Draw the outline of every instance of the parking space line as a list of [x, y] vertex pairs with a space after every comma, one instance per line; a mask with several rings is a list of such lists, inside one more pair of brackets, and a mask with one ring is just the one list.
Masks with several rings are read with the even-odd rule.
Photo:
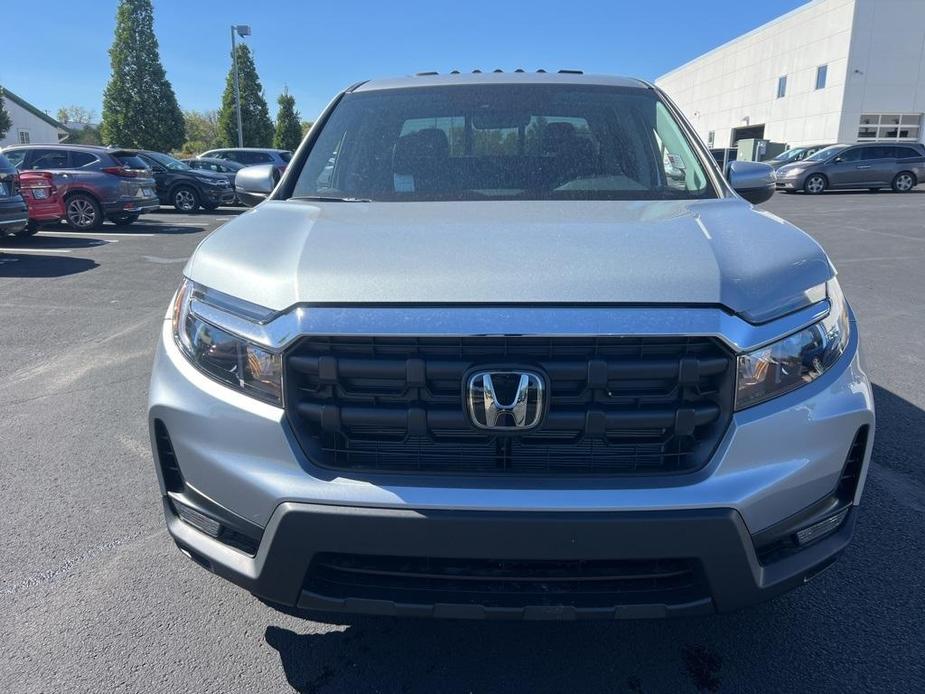
[[73, 249], [51, 249], [29, 248], [0, 248], [0, 252], [17, 253], [71, 253]]
[[[47, 231], [39, 231], [38, 236], [52, 236], [72, 238], [81, 238], [90, 239], [101, 236], [153, 236], [156, 234], [134, 234], [130, 232], [69, 232]], [[117, 241], [107, 241], [107, 243], [113, 243]]]

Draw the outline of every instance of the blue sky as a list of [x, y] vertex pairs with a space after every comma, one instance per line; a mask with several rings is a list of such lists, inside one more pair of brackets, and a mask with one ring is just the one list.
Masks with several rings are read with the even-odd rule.
[[[277, 0], [155, 0], [155, 25], [163, 63], [183, 109], [217, 109], [230, 61], [229, 24], [251, 24], [254, 36], [248, 38], [273, 115], [277, 96], [287, 84], [304, 118], [312, 119], [338, 90], [358, 80], [428, 70], [572, 68], [651, 79], [744, 32], [807, 2], [803, 0], [748, 2], [738, 0], [589, 0], [513, 2], [470, 0], [463, 2], [382, 0], [376, 2]], [[42, 0], [37, 3], [3, 2], [3, 58], [0, 62], [0, 84], [53, 115], [60, 106], [78, 105], [98, 111], [109, 75], [108, 49], [112, 40], [116, 0]]]

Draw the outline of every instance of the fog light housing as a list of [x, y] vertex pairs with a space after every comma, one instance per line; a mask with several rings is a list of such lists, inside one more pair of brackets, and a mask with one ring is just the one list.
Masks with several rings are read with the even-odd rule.
[[173, 499], [172, 504], [179, 518], [200, 531], [214, 538], [218, 538], [222, 531], [222, 527], [220, 523], [195, 509]]
[[837, 513], [825, 519], [796, 532], [795, 536], [798, 545], [805, 546], [834, 532], [841, 526], [848, 513], [850, 505]]

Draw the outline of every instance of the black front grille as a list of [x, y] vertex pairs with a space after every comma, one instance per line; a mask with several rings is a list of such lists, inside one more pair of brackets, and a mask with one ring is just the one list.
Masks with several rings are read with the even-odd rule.
[[[307, 456], [319, 466], [351, 471], [477, 474], [604, 475], [684, 473], [701, 467], [713, 452], [731, 417], [733, 392], [733, 358], [717, 341], [707, 338], [601, 338], [466, 337], [454, 338], [312, 337], [302, 338], [286, 356], [286, 407], [289, 420]], [[540, 372], [548, 378], [549, 411], [539, 428], [520, 435], [499, 435], [472, 426], [463, 400], [463, 380], [468, 370], [482, 368], [520, 368]]]
[[688, 559], [618, 560], [506, 560], [403, 557], [324, 553], [314, 556], [303, 586], [307, 591], [330, 598], [382, 599], [406, 604], [476, 604], [488, 606], [513, 607], [526, 605], [591, 607], [649, 603], [680, 604], [703, 598], [707, 592], [696, 561]]

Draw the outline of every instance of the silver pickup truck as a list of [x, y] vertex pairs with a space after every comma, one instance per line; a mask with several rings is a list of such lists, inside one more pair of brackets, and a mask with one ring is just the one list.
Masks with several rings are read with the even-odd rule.
[[278, 183], [272, 166], [250, 167], [237, 174], [238, 194], [262, 203], [222, 227], [197, 247], [163, 325], [150, 387], [149, 423], [167, 526], [184, 555], [273, 605], [294, 609], [463, 618], [562, 619], [697, 615], [740, 608], [803, 584], [834, 561], [851, 538], [873, 441], [874, 402], [860, 356], [857, 325], [826, 254], [811, 238], [787, 222], [753, 206], [774, 194], [775, 177], [767, 165], [734, 161], [727, 181], [667, 95], [641, 80], [587, 75], [518, 73], [427, 75], [363, 82], [340, 93], [315, 124]]

